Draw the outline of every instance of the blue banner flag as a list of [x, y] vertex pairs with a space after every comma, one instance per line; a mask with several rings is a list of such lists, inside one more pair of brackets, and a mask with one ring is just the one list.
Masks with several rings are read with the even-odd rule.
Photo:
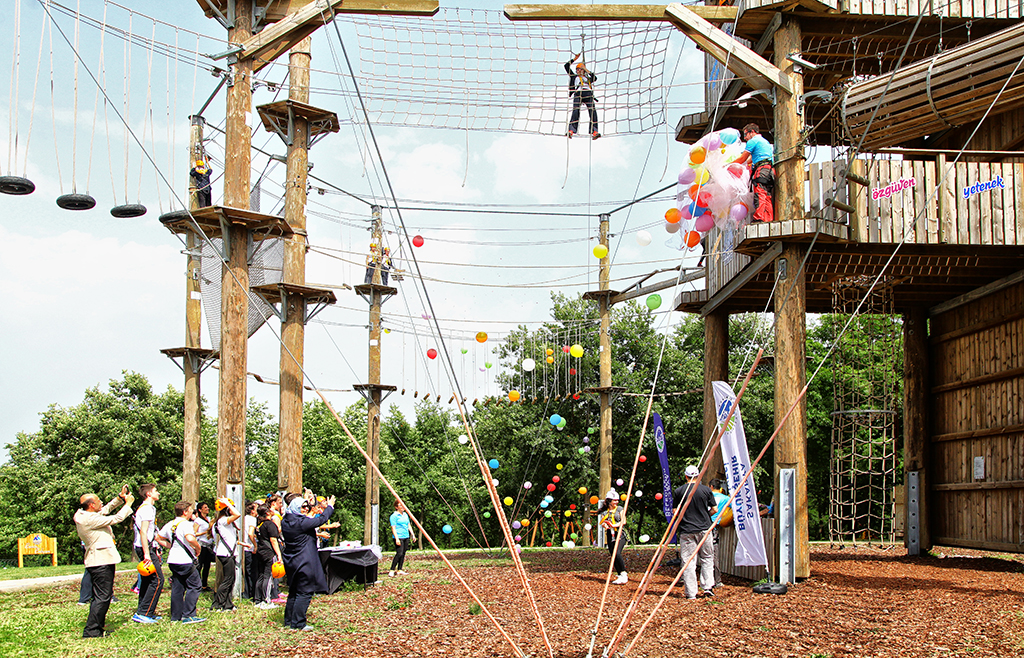
[[662, 474], [663, 497], [662, 501], [663, 509], [666, 519], [670, 524], [674, 511], [673, 498], [671, 482], [664, 429], [661, 417], [658, 413], [653, 413], [652, 417], [653, 421], [653, 425], [654, 439], [660, 462]]

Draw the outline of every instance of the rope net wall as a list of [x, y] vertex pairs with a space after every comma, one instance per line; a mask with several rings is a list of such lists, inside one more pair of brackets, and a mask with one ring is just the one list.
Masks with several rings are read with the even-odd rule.
[[595, 94], [602, 134], [642, 133], [665, 122], [665, 100], [662, 85], [665, 55], [672, 27], [661, 23], [591, 23], [511, 22], [500, 12], [444, 8], [431, 19], [378, 16], [351, 19], [357, 33], [360, 53], [359, 85], [364, 91], [373, 122], [392, 125], [565, 135], [571, 107], [568, 76], [562, 65], [583, 49], [586, 67], [596, 73]]
[[[833, 414], [830, 471], [830, 541], [834, 544], [862, 542], [892, 544], [895, 536], [894, 517], [896, 474], [896, 435], [899, 386], [897, 375], [898, 357], [902, 350], [900, 324], [893, 312], [892, 282], [881, 282], [867, 297], [854, 322], [856, 327], [836, 338], [837, 345], [833, 355], [835, 410]], [[871, 277], [846, 277], [833, 282], [833, 307], [835, 313], [853, 314], [872, 283]]]
[[[221, 322], [222, 260], [219, 253], [223, 248], [223, 241], [220, 237], [203, 242], [201, 249], [201, 284], [202, 302], [210, 335], [212, 349], [220, 350]], [[284, 240], [280, 238], [270, 238], [256, 242], [250, 241], [249, 274], [250, 286], [278, 283], [282, 281], [283, 272]], [[267, 303], [254, 295], [250, 294], [248, 308], [248, 336], [250, 337], [265, 323], [267, 318], [272, 317], [273, 311]]]

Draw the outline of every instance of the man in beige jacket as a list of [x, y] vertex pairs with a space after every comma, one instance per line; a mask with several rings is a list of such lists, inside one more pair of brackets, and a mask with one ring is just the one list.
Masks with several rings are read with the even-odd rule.
[[[80, 499], [80, 507], [74, 515], [77, 531], [85, 547], [85, 566], [92, 579], [92, 599], [83, 637], [100, 637], [104, 635], [105, 618], [113, 595], [113, 584], [116, 564], [122, 561], [116, 546], [111, 526], [121, 522], [131, 515], [134, 498], [125, 484], [119, 496], [103, 506], [99, 497], [94, 494], [84, 494]], [[123, 501], [123, 506], [114, 516], [109, 513]]]

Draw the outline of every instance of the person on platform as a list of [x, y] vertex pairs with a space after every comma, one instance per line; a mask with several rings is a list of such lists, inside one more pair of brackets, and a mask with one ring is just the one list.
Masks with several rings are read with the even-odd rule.
[[197, 203], [199, 208], [212, 206], [212, 188], [211, 177], [212, 171], [204, 160], [200, 159], [195, 161], [194, 165], [190, 172], [192, 181], [196, 191]]
[[[79, 508], [74, 515], [76, 529], [85, 549], [85, 566], [92, 581], [92, 594], [89, 612], [82, 638], [103, 637], [106, 617], [113, 595], [115, 565], [121, 562], [111, 527], [125, 520], [132, 512], [133, 497], [125, 484], [118, 496], [103, 506], [99, 497], [92, 493], [81, 495]], [[115, 515], [109, 514], [118, 506], [124, 504]]]
[[595, 99], [593, 91], [593, 85], [597, 78], [596, 74], [588, 70], [583, 62], [576, 63], [574, 72], [572, 64], [582, 56], [581, 52], [565, 63], [564, 67], [570, 78], [569, 83], [569, 94], [573, 100], [573, 107], [567, 135], [571, 139], [578, 130], [581, 103], [589, 108], [589, 128], [593, 139], [599, 138], [598, 117], [595, 105]]
[[605, 529], [606, 545], [612, 557], [613, 570], [619, 575], [611, 584], [626, 584], [628, 580], [628, 575], [622, 555], [622, 551], [626, 544], [625, 516], [619, 507], [619, 497], [615, 490], [611, 489], [607, 493], [603, 501], [599, 504], [597, 512], [600, 526]]
[[214, 544], [214, 551], [217, 561], [217, 584], [211, 609], [226, 612], [235, 612], [235, 607], [232, 599], [235, 581], [236, 561], [236, 550], [240, 540], [244, 545], [244, 539], [239, 540], [239, 529], [236, 522], [241, 516], [229, 498], [222, 498], [215, 501], [216, 516], [213, 524]]
[[709, 487], [698, 482], [700, 471], [695, 465], [688, 465], [685, 470], [686, 484], [676, 489], [673, 493], [677, 506], [682, 506], [693, 491], [692, 500], [687, 506], [678, 527], [680, 542], [680, 558], [684, 568], [684, 588], [688, 599], [698, 598], [698, 585], [696, 571], [698, 558], [700, 562], [701, 573], [700, 582], [701, 587], [700, 596], [713, 597], [714, 575], [714, 547], [710, 537], [697, 549], [698, 545], [712, 524], [711, 516], [718, 510], [713, 492]]
[[315, 513], [316, 501], [297, 497], [293, 498], [282, 521], [284, 544], [283, 556], [289, 590], [284, 617], [284, 626], [298, 630], [313, 630], [312, 626], [308, 625], [306, 615], [313, 593], [327, 593], [327, 581], [318, 554], [316, 532], [317, 528], [327, 523], [334, 510], [335, 497], [327, 498], [323, 513]]
[[[364, 279], [364, 284], [372, 284], [373, 282], [374, 271], [380, 262], [381, 258], [376, 243], [370, 243], [370, 251], [366, 258], [366, 269]], [[382, 275], [382, 282], [383, 280], [383, 273]]]
[[167, 563], [171, 573], [171, 602], [170, 619], [185, 624], [205, 622], [204, 618], [198, 617], [196, 606], [201, 588], [201, 581], [197, 568], [197, 556], [200, 551], [200, 545], [195, 534], [195, 525], [191, 520], [194, 509], [192, 503], [180, 500], [174, 507], [175, 517], [161, 528], [157, 535], [157, 540], [167, 551]]
[[244, 583], [243, 598], [252, 599], [257, 575], [255, 560], [256, 541], [255, 532], [257, 522], [256, 515], [258, 504], [254, 501], [249, 501], [246, 505], [246, 514], [243, 520], [244, 552], [244, 563], [243, 567]]
[[161, 498], [156, 483], [146, 483], [141, 486], [139, 491], [142, 501], [136, 512], [134, 520], [134, 538], [133, 549], [138, 560], [147, 564], [152, 564], [155, 570], [153, 574], [141, 577], [137, 609], [131, 620], [137, 623], [154, 623], [160, 619], [156, 612], [164, 583], [161, 546], [156, 540], [157, 526], [155, 503]]
[[270, 506], [265, 507], [261, 506], [258, 511], [258, 524], [256, 533], [260, 568], [259, 577], [255, 587], [254, 602], [259, 609], [271, 609], [279, 607], [273, 600], [274, 579], [272, 573], [273, 563], [283, 562], [281, 551], [281, 532], [273, 518], [273, 510]]
[[396, 547], [396, 553], [393, 559], [388, 575], [392, 577], [396, 575], [408, 575], [404, 568], [404, 561], [410, 542], [416, 540], [411, 530], [410, 520], [406, 509], [403, 503], [395, 499], [395, 510], [390, 517], [390, 524]]
[[735, 160], [741, 164], [749, 162], [751, 167], [751, 190], [754, 194], [752, 220], [763, 222], [774, 221], [774, 202], [775, 172], [773, 167], [774, 153], [774, 146], [760, 134], [759, 126], [753, 122], [743, 127], [741, 137], [745, 144], [743, 153]]

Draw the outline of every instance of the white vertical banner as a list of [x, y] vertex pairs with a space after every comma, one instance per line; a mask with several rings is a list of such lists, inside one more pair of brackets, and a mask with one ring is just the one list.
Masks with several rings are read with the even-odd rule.
[[[732, 504], [734, 521], [738, 539], [735, 558], [736, 566], [756, 566], [768, 564], [761, 524], [754, 480], [752, 475], [741, 488], [740, 483], [750, 469], [750, 458], [739, 408], [737, 407], [722, 435], [721, 446], [730, 494], [739, 490]], [[737, 400], [729, 383], [715, 380], [712, 384], [716, 404], [717, 422], [719, 429]]]

